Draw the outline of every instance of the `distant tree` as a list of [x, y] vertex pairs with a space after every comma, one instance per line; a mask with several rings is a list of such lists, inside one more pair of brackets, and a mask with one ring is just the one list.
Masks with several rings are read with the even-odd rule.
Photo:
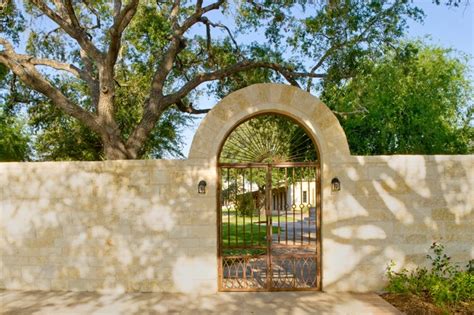
[[29, 139], [25, 132], [24, 125], [20, 120], [5, 113], [0, 103], [0, 161], [25, 161], [28, 157], [29, 149], [28, 145]]
[[366, 60], [360, 64], [358, 73], [350, 79], [339, 83], [325, 82], [322, 99], [337, 113], [345, 131], [353, 154], [460, 154], [473, 152], [472, 140], [474, 135], [473, 118], [474, 90], [468, 76], [468, 67], [465, 58], [454, 55], [452, 50], [427, 46], [417, 42], [404, 43], [398, 48], [389, 50], [380, 58]]

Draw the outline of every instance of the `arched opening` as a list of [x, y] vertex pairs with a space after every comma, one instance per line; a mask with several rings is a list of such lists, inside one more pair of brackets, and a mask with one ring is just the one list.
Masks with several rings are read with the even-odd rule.
[[321, 191], [319, 151], [315, 141], [306, 128], [291, 118], [280, 114], [270, 113], [260, 113], [237, 123], [227, 134], [220, 148], [218, 159], [218, 225], [219, 291], [226, 291], [321, 290]]

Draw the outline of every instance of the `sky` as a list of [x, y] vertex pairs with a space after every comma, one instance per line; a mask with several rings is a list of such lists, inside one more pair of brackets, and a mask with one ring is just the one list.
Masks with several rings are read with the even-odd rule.
[[[474, 2], [469, 5], [456, 8], [454, 7], [439, 6], [432, 4], [432, 0], [415, 0], [415, 2], [426, 14], [423, 24], [410, 21], [408, 30], [407, 39], [422, 39], [426, 42], [447, 48], [451, 48], [470, 55], [471, 74], [474, 74]], [[183, 153], [187, 158], [191, 144], [192, 139], [202, 118], [198, 118], [195, 122], [193, 127], [186, 129], [183, 133], [184, 140]], [[210, 108], [214, 106], [217, 100], [213, 99], [207, 99], [201, 98], [197, 107], [202, 108]]]

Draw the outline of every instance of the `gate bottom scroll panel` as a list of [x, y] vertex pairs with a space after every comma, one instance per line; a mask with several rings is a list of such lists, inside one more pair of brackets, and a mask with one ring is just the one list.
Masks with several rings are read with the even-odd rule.
[[278, 255], [272, 256], [272, 260], [271, 285], [273, 289], [289, 290], [296, 289], [314, 289], [318, 287], [317, 276], [317, 262], [316, 255], [312, 254], [313, 255]]
[[267, 278], [271, 275], [271, 289], [281, 290], [304, 289], [313, 289], [317, 288], [317, 260], [315, 255], [285, 255], [281, 256], [272, 256], [271, 260], [272, 262], [271, 271], [267, 264], [267, 256], [253, 257], [249, 256], [235, 257], [222, 257], [222, 289], [227, 290], [265, 289], [267, 285]]
[[266, 288], [268, 270], [267, 263], [267, 256], [236, 256], [228, 257], [224, 256], [222, 259], [222, 288], [226, 290], [231, 289], [262, 289]]

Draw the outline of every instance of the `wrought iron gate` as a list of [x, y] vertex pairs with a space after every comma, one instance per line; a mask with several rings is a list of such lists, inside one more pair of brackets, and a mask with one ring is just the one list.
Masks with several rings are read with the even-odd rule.
[[318, 162], [286, 162], [282, 163], [219, 163], [219, 189], [220, 193], [218, 221], [219, 245], [219, 291], [264, 291], [287, 290], [320, 290], [321, 268], [320, 249], [320, 171]]
[[219, 156], [219, 197], [218, 201], [219, 265], [219, 290], [226, 291], [314, 290], [320, 289], [321, 270], [320, 247], [320, 172], [316, 145], [306, 129], [288, 117], [275, 114], [262, 114], [242, 122], [229, 134], [224, 143]]

